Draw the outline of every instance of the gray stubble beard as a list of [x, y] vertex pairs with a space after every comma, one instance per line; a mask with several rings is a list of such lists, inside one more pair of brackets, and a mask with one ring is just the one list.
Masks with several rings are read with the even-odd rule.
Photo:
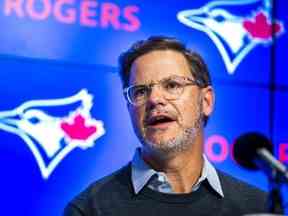
[[201, 94], [198, 101], [197, 102], [197, 108], [196, 113], [200, 114], [195, 118], [194, 125], [193, 123], [192, 127], [186, 128], [183, 129], [182, 133], [171, 139], [166, 141], [161, 141], [156, 143], [149, 140], [143, 136], [141, 134], [140, 139], [140, 140], [144, 148], [148, 148], [150, 151], [154, 151], [156, 153], [165, 155], [168, 154], [180, 153], [185, 151], [191, 147], [195, 141], [196, 138], [200, 131], [200, 130], [203, 126], [203, 117], [204, 117], [202, 109], [202, 100]]

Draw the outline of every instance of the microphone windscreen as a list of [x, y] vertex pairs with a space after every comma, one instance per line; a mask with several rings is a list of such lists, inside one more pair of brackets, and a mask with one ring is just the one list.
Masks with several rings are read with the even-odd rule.
[[244, 134], [240, 136], [235, 140], [232, 153], [235, 160], [239, 165], [247, 169], [255, 170], [259, 169], [255, 163], [255, 159], [257, 156], [257, 150], [261, 148], [265, 148], [266, 149], [273, 154], [273, 147], [270, 141], [267, 137], [260, 133], [256, 132], [250, 132]]

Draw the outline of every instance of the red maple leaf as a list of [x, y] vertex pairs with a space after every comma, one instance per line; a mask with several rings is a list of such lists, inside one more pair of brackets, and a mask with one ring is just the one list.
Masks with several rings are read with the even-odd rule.
[[80, 114], [79, 114], [75, 116], [72, 123], [64, 122], [61, 123], [61, 127], [66, 134], [72, 139], [83, 140], [87, 140], [90, 136], [96, 132], [97, 128], [96, 126], [86, 126], [85, 123], [86, 119]]
[[253, 38], [264, 39], [264, 40], [271, 39], [273, 34], [277, 34], [278, 33], [282, 30], [281, 27], [280, 23], [278, 22], [271, 24], [270, 20], [269, 22], [268, 19], [268, 18], [262, 11], [255, 16], [254, 20], [250, 21], [251, 20], [246, 20], [243, 22], [243, 26]]

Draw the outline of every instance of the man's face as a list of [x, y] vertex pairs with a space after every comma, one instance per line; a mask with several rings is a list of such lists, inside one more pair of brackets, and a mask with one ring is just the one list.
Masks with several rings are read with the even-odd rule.
[[[202, 119], [204, 114], [207, 115], [211, 114], [213, 103], [213, 93], [211, 87], [206, 89], [201, 89], [195, 85], [189, 85], [185, 86], [182, 94], [176, 99], [171, 100], [166, 97], [164, 90], [160, 85], [154, 85], [150, 94], [146, 102], [140, 106], [128, 105], [133, 126], [137, 136], [141, 141], [143, 145], [150, 148], [167, 152], [183, 150], [193, 142], [199, 133], [202, 133]], [[169, 50], [153, 51], [139, 57], [133, 62], [130, 73], [129, 85], [135, 85], [157, 83], [163, 80], [176, 77], [185, 77], [194, 80], [190, 71], [188, 63], [184, 56], [178, 52]], [[210, 100], [207, 104], [207, 93]]]

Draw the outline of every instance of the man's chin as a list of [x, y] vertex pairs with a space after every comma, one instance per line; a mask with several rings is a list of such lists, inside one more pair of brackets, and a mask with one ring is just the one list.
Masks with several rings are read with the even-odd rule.
[[142, 142], [143, 146], [149, 149], [152, 151], [160, 153], [178, 153], [183, 152], [190, 148], [192, 143], [194, 143], [197, 133], [197, 129], [193, 128], [191, 128], [183, 131], [177, 135], [177, 131], [175, 131], [168, 133], [164, 132], [156, 133], [149, 134], [149, 133], [144, 134], [147, 136], [143, 137], [142, 138]]
[[171, 143], [175, 142], [176, 138], [177, 140], [176, 136], [170, 135], [172, 134], [167, 134], [164, 132], [159, 132], [159, 133], [145, 136], [145, 143], [150, 143], [157, 148], [165, 148], [165, 146], [167, 146], [171, 145]]
[[172, 139], [146, 139], [143, 144], [143, 147], [147, 149], [148, 151], [153, 152], [159, 154], [163, 154], [167, 156], [169, 156], [166, 154], [172, 153], [179, 152], [180, 149], [182, 149], [181, 147], [183, 143], [181, 143], [174, 138]]

